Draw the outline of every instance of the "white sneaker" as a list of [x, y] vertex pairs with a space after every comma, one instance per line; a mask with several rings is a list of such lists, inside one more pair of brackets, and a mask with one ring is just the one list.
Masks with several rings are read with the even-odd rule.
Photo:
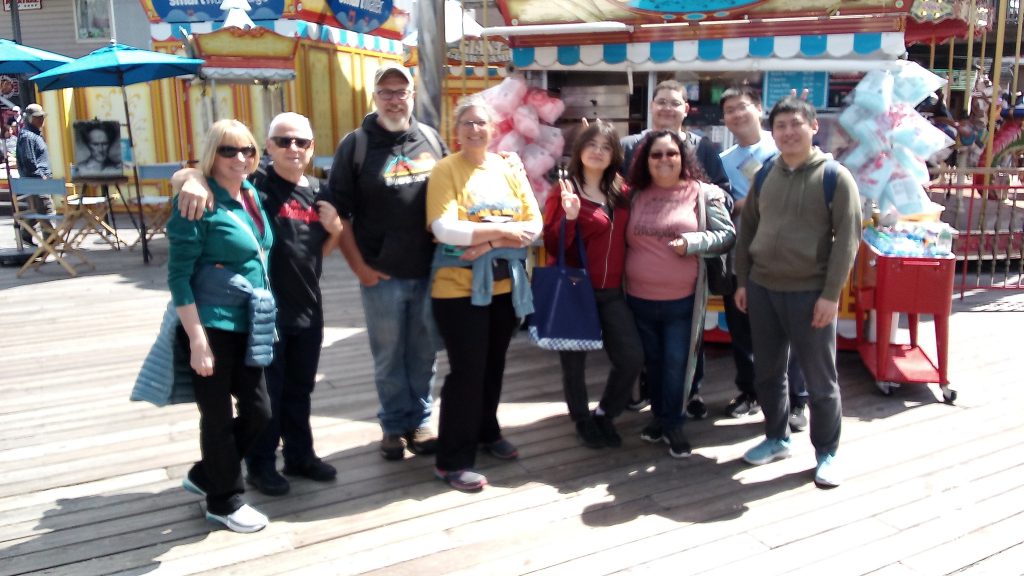
[[233, 513], [226, 515], [219, 515], [207, 512], [206, 517], [208, 520], [220, 523], [235, 532], [242, 533], [250, 533], [259, 531], [266, 527], [269, 522], [268, 517], [246, 503]]

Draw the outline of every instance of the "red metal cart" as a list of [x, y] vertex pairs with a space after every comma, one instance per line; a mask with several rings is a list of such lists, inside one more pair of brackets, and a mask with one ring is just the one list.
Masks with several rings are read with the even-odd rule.
[[[895, 387], [905, 383], [939, 383], [946, 404], [956, 401], [956, 392], [948, 387], [948, 337], [955, 263], [954, 257], [908, 257], [883, 255], [868, 243], [862, 242], [855, 269], [856, 313], [858, 351], [863, 361], [876, 380], [876, 385], [883, 394], [889, 395]], [[934, 321], [937, 359], [933, 360], [917, 343], [919, 314], [932, 314]], [[893, 313], [907, 313], [910, 335], [910, 345], [890, 343]], [[865, 324], [872, 309], [876, 318], [875, 341], [868, 341]]]

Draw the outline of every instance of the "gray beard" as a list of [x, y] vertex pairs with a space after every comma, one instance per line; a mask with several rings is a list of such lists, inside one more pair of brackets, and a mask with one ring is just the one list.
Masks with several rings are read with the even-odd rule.
[[390, 132], [403, 132], [409, 129], [411, 122], [411, 116], [410, 116], [399, 122], [392, 119], [381, 114], [379, 114], [377, 119], [380, 125], [386, 130]]

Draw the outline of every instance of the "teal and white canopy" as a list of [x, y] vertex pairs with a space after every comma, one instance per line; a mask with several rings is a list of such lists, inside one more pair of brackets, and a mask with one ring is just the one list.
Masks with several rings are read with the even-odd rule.
[[752, 37], [608, 44], [551, 46], [547, 47], [518, 47], [512, 49], [512, 63], [516, 68], [527, 70], [731, 71], [752, 70], [812, 70], [845, 71], [867, 70], [891, 62], [905, 53], [903, 32], [876, 32], [811, 35]]

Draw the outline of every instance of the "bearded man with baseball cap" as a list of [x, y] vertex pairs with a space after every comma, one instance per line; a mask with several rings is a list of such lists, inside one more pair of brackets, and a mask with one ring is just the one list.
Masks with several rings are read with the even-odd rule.
[[339, 246], [350, 268], [358, 276], [374, 367], [375, 382], [380, 404], [379, 417], [383, 434], [379, 452], [387, 460], [402, 460], [407, 449], [414, 454], [432, 454], [437, 441], [429, 426], [436, 355], [430, 304], [430, 276], [434, 245], [432, 236], [427, 229], [425, 199], [428, 178], [436, 162], [449, 153], [435, 130], [413, 118], [414, 82], [407, 68], [387, 63], [375, 73], [373, 99], [376, 110], [365, 117], [360, 128], [346, 135], [338, 145], [329, 178], [329, 187], [344, 224]]

